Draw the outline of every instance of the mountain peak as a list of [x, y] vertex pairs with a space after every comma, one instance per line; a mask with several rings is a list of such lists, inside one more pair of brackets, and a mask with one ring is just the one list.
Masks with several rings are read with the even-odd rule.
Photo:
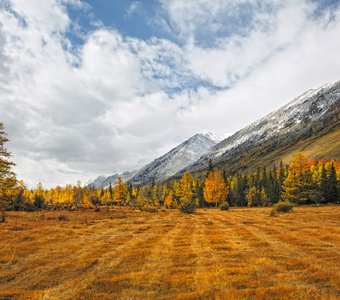
[[203, 134], [198, 133], [188, 139], [162, 156], [156, 159], [149, 164], [140, 169], [130, 180], [131, 183], [136, 184], [146, 184], [153, 181], [162, 181], [172, 176], [185, 167], [191, 164], [207, 151], [213, 146], [217, 143], [209, 137]]
[[206, 136], [204, 137], [207, 137], [217, 143], [221, 142], [224, 139], [229, 135], [227, 134], [219, 134], [209, 131], [205, 132], [199, 134]]

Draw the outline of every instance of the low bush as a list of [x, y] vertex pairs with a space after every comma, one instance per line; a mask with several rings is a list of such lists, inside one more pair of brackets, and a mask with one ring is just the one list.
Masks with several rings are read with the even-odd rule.
[[229, 206], [228, 202], [224, 202], [219, 206], [221, 210], [229, 210], [230, 206]]
[[0, 223], [2, 223], [6, 221], [6, 215], [5, 211], [1, 211], [0, 214]]
[[58, 220], [61, 221], [69, 221], [69, 218], [65, 215], [62, 214], [58, 216]]
[[195, 212], [196, 210], [196, 204], [191, 202], [182, 202], [180, 205], [179, 210], [184, 213], [191, 214]]
[[155, 207], [150, 205], [146, 205], [139, 207], [140, 210], [146, 212], [156, 212], [159, 210]]
[[294, 205], [291, 202], [287, 201], [283, 201], [276, 203], [273, 208], [271, 213], [272, 215], [276, 213], [284, 213], [291, 212], [293, 208]]

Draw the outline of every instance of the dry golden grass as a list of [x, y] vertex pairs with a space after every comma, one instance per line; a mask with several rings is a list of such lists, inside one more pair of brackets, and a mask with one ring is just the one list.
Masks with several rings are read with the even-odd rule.
[[[7, 222], [0, 225], [0, 299], [259, 299], [340, 299], [340, 207], [336, 206], [320, 207], [298, 207], [291, 213], [270, 217], [270, 208], [246, 209], [233, 208], [229, 211], [221, 211], [214, 209], [200, 210], [194, 215], [185, 215], [175, 211], [147, 213], [120, 208], [110, 210], [74, 212], [58, 212], [10, 213]], [[66, 216], [65, 220], [58, 220], [61, 214]]]

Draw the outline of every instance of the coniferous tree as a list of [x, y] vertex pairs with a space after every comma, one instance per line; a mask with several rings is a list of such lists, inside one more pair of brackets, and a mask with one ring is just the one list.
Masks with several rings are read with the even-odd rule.
[[112, 201], [113, 197], [113, 191], [111, 182], [110, 181], [109, 188], [110, 198]]
[[307, 159], [303, 153], [299, 152], [294, 157], [289, 167], [288, 175], [283, 184], [283, 192], [281, 196], [283, 201], [288, 201], [300, 204], [307, 204], [312, 202], [312, 195], [314, 191], [313, 189], [310, 168]]
[[278, 172], [278, 176], [277, 174], [278, 180], [279, 196], [279, 198], [281, 198], [282, 190], [283, 192], [282, 188], [284, 181], [286, 177], [286, 174], [284, 165], [282, 161], [280, 161], [280, 166]]
[[269, 181], [267, 172], [266, 167], [264, 167], [262, 173], [261, 182], [261, 186], [265, 191], [268, 195], [269, 187]]
[[114, 188], [115, 202], [121, 205], [125, 204], [127, 196], [127, 190], [126, 186], [123, 181], [121, 177], [119, 177], [117, 181], [117, 183]]
[[5, 147], [5, 143], [9, 141], [6, 134], [4, 127], [2, 123], [0, 123], [0, 210], [4, 210], [8, 208], [9, 203], [11, 199], [11, 194], [16, 185], [16, 181], [15, 174], [12, 170], [12, 168], [15, 164], [10, 160], [11, 154]]
[[327, 201], [328, 185], [327, 171], [326, 170], [325, 165], [326, 164], [322, 163], [321, 170], [320, 179], [320, 183], [319, 188], [321, 193], [325, 200], [326, 201]]
[[245, 197], [248, 189], [248, 183], [246, 174], [243, 176], [240, 174], [237, 175], [236, 184], [236, 195], [235, 204], [238, 206], [247, 206], [247, 201]]
[[185, 213], [191, 213], [195, 212], [198, 202], [197, 204], [197, 199], [195, 181], [193, 177], [190, 172], [185, 172], [180, 180], [178, 184], [178, 188], [177, 193], [179, 197], [180, 203], [180, 210]]
[[204, 193], [204, 197], [206, 201], [206, 202], [215, 204], [217, 208], [218, 203], [220, 203], [226, 201], [229, 192], [225, 183], [223, 179], [219, 173], [214, 171], [211, 171], [205, 181]]
[[329, 170], [329, 174], [327, 180], [327, 185], [326, 183], [327, 188], [326, 192], [324, 196], [327, 201], [327, 202], [331, 202], [334, 203], [339, 201], [338, 197], [337, 184], [337, 179], [336, 170], [333, 163], [332, 162]]
[[198, 179], [196, 182], [196, 191], [198, 202], [198, 206], [201, 208], [206, 207], [206, 203], [204, 197], [204, 181]]

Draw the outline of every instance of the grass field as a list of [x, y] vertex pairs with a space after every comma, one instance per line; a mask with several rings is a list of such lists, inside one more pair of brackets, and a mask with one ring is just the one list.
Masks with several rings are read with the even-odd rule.
[[28, 213], [10, 213], [6, 223], [0, 224], [0, 299], [196, 299], [340, 299], [340, 206], [321, 207], [298, 207], [291, 213], [270, 217], [270, 208], [234, 208], [229, 211], [220, 211], [216, 209], [200, 210], [195, 215], [185, 215], [175, 211], [147, 213], [120, 208], [110, 210], [74, 212], [52, 211]]

